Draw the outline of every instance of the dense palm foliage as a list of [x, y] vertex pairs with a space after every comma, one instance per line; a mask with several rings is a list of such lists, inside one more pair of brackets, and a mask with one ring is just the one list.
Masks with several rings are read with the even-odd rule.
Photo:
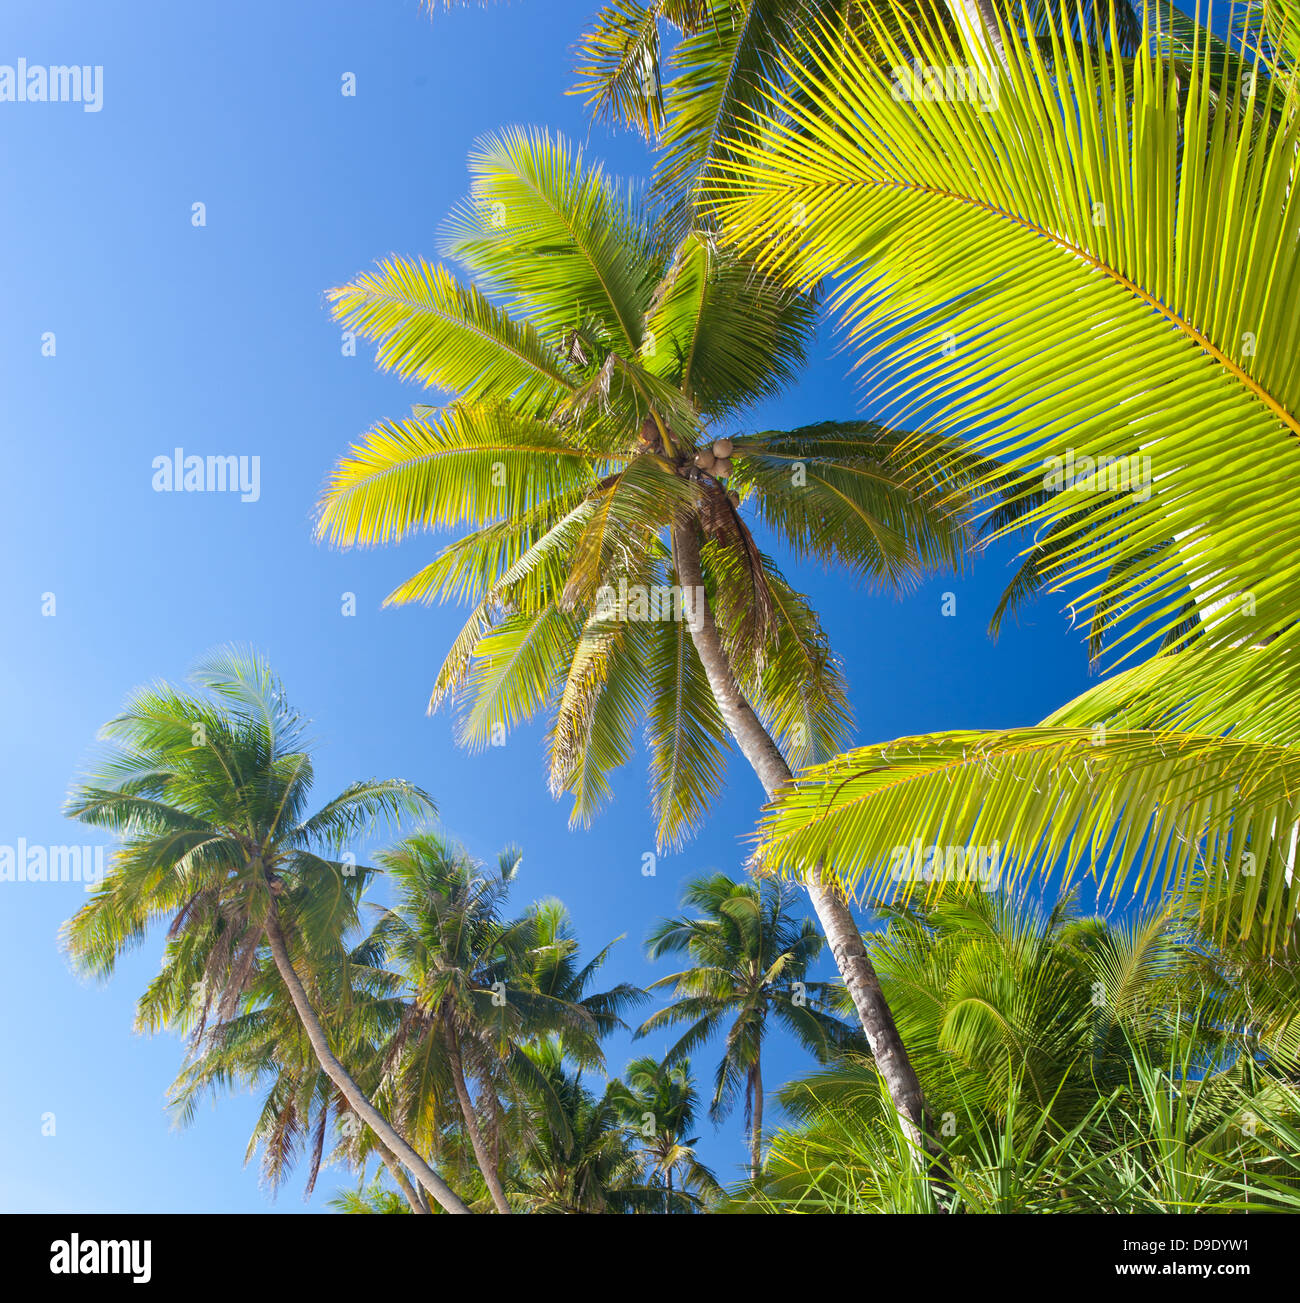
[[[1079, 915], [1068, 901], [1047, 912], [1003, 896], [958, 890], [936, 905], [891, 910], [887, 930], [872, 939], [873, 958], [943, 1123], [940, 1132], [956, 1210], [1011, 1212], [1173, 1211], [1244, 1206], [1288, 1211], [1300, 1207], [1300, 1169], [1294, 1142], [1300, 1131], [1300, 1104], [1292, 1064], [1270, 1056], [1258, 1021], [1226, 1019], [1224, 970], [1234, 962], [1196, 932], [1194, 918], [1167, 907], [1122, 925]], [[932, 1193], [907, 1161], [869, 1061], [849, 1058], [783, 1089], [782, 1100], [799, 1123], [774, 1137], [763, 1183], [735, 1193], [727, 1206], [740, 1210], [932, 1211]], [[1291, 970], [1291, 1004], [1300, 985]]]
[[[461, 740], [472, 747], [504, 742], [515, 724], [545, 714], [551, 790], [573, 796], [573, 818], [585, 821], [611, 797], [610, 772], [631, 758], [635, 726], [644, 720], [659, 843], [674, 845], [701, 823], [723, 783], [726, 750], [734, 739], [770, 797], [799, 766], [829, 755], [847, 736], [845, 685], [815, 613], [758, 545], [749, 520], [756, 518], [796, 555], [838, 564], [863, 580], [904, 587], [929, 568], [959, 563], [967, 535], [960, 518], [938, 504], [986, 466], [940, 441], [927, 451], [948, 469], [932, 481], [896, 459], [906, 435], [871, 422], [830, 423], [730, 437], [744, 411], [785, 388], [801, 366], [816, 316], [816, 295], [789, 291], [694, 228], [682, 235], [644, 210], [563, 139], [516, 130], [491, 140], [472, 158], [473, 189], [451, 226], [446, 249], [472, 273], [469, 283], [422, 261], [395, 259], [332, 294], [338, 319], [377, 342], [381, 366], [451, 393], [443, 407], [417, 407], [411, 421], [379, 424], [339, 463], [321, 506], [319, 533], [339, 545], [388, 543], [413, 532], [452, 530], [459, 534], [388, 601], [468, 600], [473, 612], [440, 669], [431, 703], [459, 702]], [[820, 921], [896, 1103], [919, 1142], [925, 1127], [925, 1104], [841, 891], [815, 864], [803, 875]]]
[[[582, 42], [578, 85], [594, 111], [640, 129], [660, 150], [647, 201], [562, 138], [522, 128], [488, 139], [471, 158], [472, 192], [446, 231], [447, 266], [396, 257], [332, 293], [338, 320], [376, 343], [381, 367], [435, 391], [407, 420], [378, 423], [338, 464], [320, 507], [318, 534], [343, 547], [441, 533], [441, 550], [388, 601], [468, 603], [471, 614], [436, 675], [431, 705], [454, 704], [461, 743], [481, 748], [542, 717], [550, 785], [583, 823], [605, 806], [642, 730], [659, 846], [676, 847], [710, 816], [736, 744], [770, 799], [750, 882], [717, 873], [687, 881], [683, 915], [653, 925], [647, 954], [687, 964], [641, 988], [604, 982], [611, 946], [586, 959], [560, 901], [508, 908], [522, 858], [513, 848], [491, 868], [425, 825], [358, 867], [351, 852], [379, 826], [434, 813], [423, 790], [400, 780], [358, 782], [311, 814], [312, 761], [303, 723], [260, 658], [223, 652], [199, 667], [194, 693], [164, 684], [137, 692], [105, 730], [107, 753], [72, 791], [68, 814], [121, 836], [111, 872], [63, 931], [74, 964], [101, 978], [159, 922], [167, 925], [162, 968], [138, 1001], [140, 1027], [180, 1031], [188, 1046], [172, 1102], [187, 1121], [203, 1097], [253, 1086], [262, 1102], [249, 1146], [273, 1188], [301, 1161], [309, 1194], [332, 1162], [357, 1178], [331, 1205], [350, 1213], [1030, 1212], [1300, 1210], [1300, 939], [1296, 936], [1300, 686], [1300, 522], [1284, 492], [1300, 422], [1299, 7], [1291, 0], [1244, 6], [1223, 36], [1168, 4], [907, 0], [610, 0]], [[994, 624], [1043, 588], [1068, 592], [1093, 653], [1120, 671], [1035, 727], [932, 734], [851, 750], [847, 688], [816, 614], [758, 540], [896, 590], [962, 560], [979, 503], [992, 536], [1035, 530]], [[839, 316], [872, 384], [877, 418], [752, 432], [752, 411], [797, 379], [824, 305]], [[741, 1106], [750, 1175], [726, 1192], [700, 1157], [698, 1063], [717, 1054], [706, 1111], [715, 1127]], [[764, 1054], [779, 1034], [817, 1065], [776, 1092], [781, 1121], [765, 1128]], [[1067, 888], [1087, 872], [1102, 900], [1136, 884], [1163, 898], [1151, 912], [1085, 917]], [[611, 1077], [606, 1045], [636, 1005], [669, 994], [635, 1034], [669, 1038]], [[962, 76], [962, 93], [899, 94], [899, 70], [924, 66]], [[823, 936], [793, 909], [797, 883], [807, 889], [844, 984], [817, 979]], [[864, 938], [847, 907], [856, 892], [886, 925]], [[946, 872], [899, 873], [927, 846]], [[972, 862], [999, 869], [983, 892], [970, 883]]]
[[395, 888], [397, 905], [382, 912], [368, 942], [402, 982], [393, 993], [404, 1003], [382, 1052], [393, 1071], [394, 1106], [409, 1135], [435, 1154], [449, 1126], [449, 1107], [471, 1146], [479, 1170], [499, 1214], [511, 1211], [502, 1176], [504, 1140], [517, 1143], [532, 1128], [531, 1107], [538, 1101], [561, 1132], [567, 1124], [561, 1107], [528, 1051], [542, 1038], [554, 1035], [566, 1059], [603, 1068], [600, 1038], [623, 1025], [619, 1012], [644, 994], [625, 984], [609, 992], [586, 992], [607, 952], [580, 969], [575, 966], [576, 941], [563, 910], [552, 901], [510, 920], [501, 912], [521, 858], [516, 851], [503, 854], [494, 873], [487, 873], [459, 848], [435, 834], [419, 834], [376, 856]]
[[704, 1197], [715, 1195], [721, 1190], [712, 1172], [698, 1158], [694, 1147], [698, 1138], [688, 1133], [694, 1130], [699, 1099], [688, 1057], [674, 1062], [659, 1062], [649, 1055], [630, 1061], [612, 1089], [615, 1103], [642, 1152], [643, 1167], [651, 1181], [660, 1181], [670, 1197], [676, 1190]]

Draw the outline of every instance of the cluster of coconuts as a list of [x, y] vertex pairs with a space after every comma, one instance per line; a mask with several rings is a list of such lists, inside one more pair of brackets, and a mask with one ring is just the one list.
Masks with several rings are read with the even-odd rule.
[[696, 452], [694, 459], [694, 466], [718, 478], [727, 478], [732, 472], [732, 463], [733, 441], [727, 438], [720, 438], [712, 443], [711, 447], [705, 447]]

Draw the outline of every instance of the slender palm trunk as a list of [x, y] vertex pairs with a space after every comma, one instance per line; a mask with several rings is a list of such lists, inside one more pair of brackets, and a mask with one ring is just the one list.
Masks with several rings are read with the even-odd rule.
[[[852, 1000], [875, 1061], [911, 1143], [925, 1150], [928, 1126], [922, 1088], [905, 1049], [858, 928], [841, 890], [819, 864], [804, 882], [839, 971]], [[740, 689], [708, 603], [701, 598], [692, 631], [693, 640], [723, 718], [770, 799], [793, 775], [780, 751]], [[688, 519], [673, 527], [673, 546], [679, 582], [702, 595], [705, 591], [696, 521]]]
[[322, 1070], [328, 1075], [358, 1117], [367, 1124], [384, 1145], [407, 1167], [418, 1182], [449, 1213], [466, 1213], [470, 1211], [453, 1192], [373, 1105], [331, 1050], [323, 1027], [292, 964], [279, 922], [277, 908], [273, 900], [264, 927], [272, 955]]
[[499, 1174], [489, 1155], [467, 1085], [455, 1030], [451, 1026], [446, 1026], [448, 1062], [461, 1111], [470, 1140], [477, 1164], [487, 1185], [496, 1210], [499, 1214], [510, 1214], [511, 1212]]
[[378, 1148], [381, 1159], [385, 1165], [415, 1214], [425, 1215], [430, 1213], [427, 1203], [423, 1202], [417, 1189], [412, 1185], [400, 1163], [393, 1154], [380, 1143]]
[[757, 1184], [760, 1179], [762, 1164], [763, 1086], [760, 1056], [756, 1060], [751, 1072], [751, 1107], [752, 1115], [751, 1138], [751, 1164], [753, 1180]]

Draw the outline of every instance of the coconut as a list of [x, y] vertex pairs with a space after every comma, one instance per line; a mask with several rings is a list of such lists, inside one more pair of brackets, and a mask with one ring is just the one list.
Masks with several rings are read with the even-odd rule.
[[732, 460], [728, 457], [722, 456], [715, 459], [712, 473], [719, 478], [725, 478], [732, 473]]
[[712, 471], [715, 463], [715, 459], [713, 453], [706, 448], [697, 451], [694, 457], [694, 465], [698, 468], [707, 472]]
[[715, 441], [712, 446], [712, 450], [715, 457], [722, 458], [731, 458], [733, 451], [733, 442], [728, 438], [722, 438]]

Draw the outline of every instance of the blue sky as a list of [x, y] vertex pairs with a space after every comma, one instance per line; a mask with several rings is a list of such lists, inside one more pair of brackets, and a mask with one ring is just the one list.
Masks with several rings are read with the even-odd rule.
[[[435, 257], [438, 226], [466, 188], [465, 156], [476, 138], [507, 123], [542, 123], [571, 133], [623, 175], [646, 171], [639, 142], [588, 126], [579, 100], [566, 95], [573, 43], [595, 0], [538, 0], [429, 18], [415, 0], [234, 0], [218, 5], [7, 0], [0, 63], [103, 65], [103, 105], [0, 103], [1, 391], [6, 474], [0, 482], [0, 589], [9, 623], [0, 645], [0, 707], [5, 745], [0, 844], [57, 845], [103, 839], [61, 818], [61, 802], [98, 729], [138, 682], [181, 675], [208, 648], [235, 641], [265, 650], [315, 728], [321, 800], [357, 776], [404, 775], [436, 794], [446, 827], [485, 858], [512, 840], [526, 851], [516, 902], [555, 894], [570, 906], [588, 954], [621, 933], [608, 976], [645, 983], [668, 969], [646, 963], [639, 945], [653, 919], [674, 909], [683, 878], [710, 868], [738, 873], [762, 791], [737, 757], [728, 791], [701, 837], [642, 877], [642, 854], [654, 848], [643, 767], [619, 775], [616, 804], [589, 830], [573, 832], [545, 788], [540, 724], [479, 756], [457, 751], [447, 715], [426, 716], [427, 691], [462, 614], [451, 608], [380, 611], [383, 596], [433, 553], [428, 538], [385, 551], [334, 553], [311, 539], [311, 511], [334, 459], [376, 418], [405, 416], [422, 391], [376, 373], [369, 348], [345, 358], [323, 293], [392, 251]], [[301, 1211], [300, 1185], [292, 1180], [273, 1204], [242, 1160], [255, 1105], [249, 1096], [224, 1101], [178, 1132], [162, 1107], [181, 1055], [176, 1039], [132, 1034], [133, 1000], [159, 962], [156, 936], [103, 988], [74, 979], [56, 948], [56, 929], [84, 898], [78, 884], [0, 884], [0, 1209], [46, 1211]], [[1089, 684], [1084, 648], [1051, 598], [992, 644], [984, 630], [1011, 560], [1004, 547], [960, 579], [936, 578], [901, 600], [868, 594], [814, 568], [790, 564], [788, 572], [813, 598], [849, 675], [861, 743], [936, 729], [1030, 724]], [[828, 335], [801, 385], [736, 428], [794, 425], [861, 412], [861, 402]], [[152, 461], [179, 446], [193, 453], [260, 457], [260, 496], [154, 493]], [[703, 1153], [725, 1180], [745, 1161], [738, 1116], [716, 1134], [705, 1123]], [[777, 1043], [764, 1076], [777, 1084], [805, 1062]], [[350, 1177], [324, 1172], [312, 1208]], [[625, 1037], [608, 1047], [613, 1071], [631, 1055]], [[957, 594], [956, 616], [940, 615], [943, 592]], [[356, 617], [341, 615], [343, 593], [356, 593]], [[356, 74], [356, 97], [340, 94], [346, 72]], [[206, 205], [206, 227], [191, 224], [194, 203]], [[45, 333], [55, 334], [55, 357], [41, 356]]]

